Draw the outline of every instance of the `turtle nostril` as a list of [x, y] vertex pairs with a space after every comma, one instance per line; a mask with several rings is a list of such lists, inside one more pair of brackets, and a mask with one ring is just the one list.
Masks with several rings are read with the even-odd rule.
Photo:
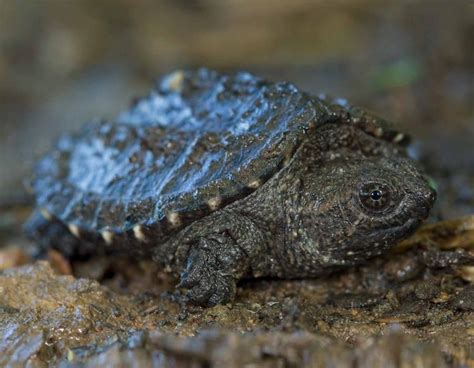
[[431, 189], [430, 189], [426, 192], [425, 196], [426, 200], [431, 204], [433, 204], [435, 201], [437, 197], [437, 192]]
[[421, 191], [423, 192], [419, 192], [418, 203], [418, 208], [420, 216], [424, 219], [426, 219], [429, 215], [429, 213], [435, 201], [437, 196], [436, 191], [435, 191], [431, 188], [426, 188], [428, 189]]

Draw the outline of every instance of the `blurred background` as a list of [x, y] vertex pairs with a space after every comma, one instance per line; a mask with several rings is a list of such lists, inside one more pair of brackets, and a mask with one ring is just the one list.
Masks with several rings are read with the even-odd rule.
[[50, 147], [52, 140], [62, 132], [70, 130], [95, 117], [112, 117], [127, 107], [133, 97], [146, 94], [155, 79], [164, 72], [183, 67], [206, 66], [225, 71], [246, 69], [276, 80], [290, 80], [309, 92], [323, 92], [347, 98], [353, 103], [366, 107], [397, 123], [417, 139], [412, 149], [432, 172], [441, 194], [439, 217], [449, 217], [473, 212], [474, 204], [474, 1], [399, 1], [217, 0], [170, 0], [156, 1], [134, 0], [0, 0], [0, 204], [29, 200], [21, 185], [36, 158]]

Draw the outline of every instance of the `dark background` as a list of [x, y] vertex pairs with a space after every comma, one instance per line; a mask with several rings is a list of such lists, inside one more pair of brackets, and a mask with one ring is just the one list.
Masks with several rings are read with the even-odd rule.
[[25, 199], [22, 183], [38, 155], [48, 149], [53, 138], [64, 131], [75, 129], [84, 122], [95, 117], [112, 117], [125, 108], [132, 97], [145, 94], [159, 75], [176, 68], [206, 66], [223, 71], [247, 69], [277, 80], [286, 79], [313, 93], [325, 92], [344, 97], [398, 123], [422, 142], [415, 145], [415, 150], [433, 172], [441, 192], [451, 193], [446, 198], [460, 203], [446, 217], [471, 212], [474, 204], [474, 106], [474, 60], [473, 51], [474, 29], [474, 3], [470, 1], [333, 1], [279, 0], [203, 0], [199, 1], [89, 0], [0, 0], [0, 202], [7, 203]]

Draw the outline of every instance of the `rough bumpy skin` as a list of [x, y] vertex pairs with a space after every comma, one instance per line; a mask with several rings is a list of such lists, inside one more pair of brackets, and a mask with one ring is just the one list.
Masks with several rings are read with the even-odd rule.
[[406, 137], [392, 129], [388, 123], [342, 101], [310, 96], [288, 83], [272, 83], [247, 73], [224, 75], [205, 69], [194, 71], [176, 72], [163, 78], [154, 91], [112, 122], [92, 123], [77, 134], [61, 137], [54, 150], [38, 163], [32, 183], [39, 210], [34, 213], [25, 228], [44, 250], [53, 246], [72, 258], [97, 252], [132, 251], [155, 260], [181, 275], [180, 287], [186, 288], [189, 301], [207, 306], [230, 301], [235, 293], [236, 282], [241, 278], [267, 276], [287, 278], [312, 277], [346, 266], [359, 264], [387, 250], [395, 243], [411, 234], [427, 215], [436, 196], [418, 167], [406, 155], [403, 147]]

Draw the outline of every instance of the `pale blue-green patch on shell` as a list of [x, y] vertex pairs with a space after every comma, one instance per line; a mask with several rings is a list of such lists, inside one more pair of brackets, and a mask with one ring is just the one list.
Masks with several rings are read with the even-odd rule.
[[184, 225], [258, 189], [288, 161], [310, 130], [317, 132], [317, 125], [331, 122], [353, 124], [373, 135], [384, 139], [403, 140], [401, 136], [374, 117], [342, 103], [325, 101], [302, 92], [289, 82], [273, 83], [244, 72], [224, 76], [206, 68], [193, 71], [179, 71], [164, 77], [153, 91], [112, 122], [99, 121], [89, 124], [76, 134], [66, 135], [59, 140], [56, 147], [38, 163], [32, 183], [39, 207], [52, 216], [69, 225], [70, 231], [79, 237], [83, 231], [100, 232], [105, 243], [112, 243], [116, 234], [127, 232], [141, 241], [147, 241], [150, 228], [159, 228], [158, 232], [175, 231]]
[[[303, 139], [311, 123], [324, 120], [327, 113], [325, 106], [314, 102], [312, 98], [289, 83], [271, 83], [247, 73], [239, 73], [229, 76], [202, 69], [165, 77], [154, 91], [112, 122], [95, 122], [77, 134], [63, 137], [58, 143], [57, 148], [38, 163], [33, 184], [37, 197], [38, 204], [63, 222], [82, 229], [113, 233], [137, 229], [137, 225], [152, 226], [159, 223], [168, 228], [178, 228], [185, 222], [204, 215], [258, 188], [280, 168], [284, 158], [291, 154]], [[106, 233], [104, 240], [108, 241], [112, 238]]]

